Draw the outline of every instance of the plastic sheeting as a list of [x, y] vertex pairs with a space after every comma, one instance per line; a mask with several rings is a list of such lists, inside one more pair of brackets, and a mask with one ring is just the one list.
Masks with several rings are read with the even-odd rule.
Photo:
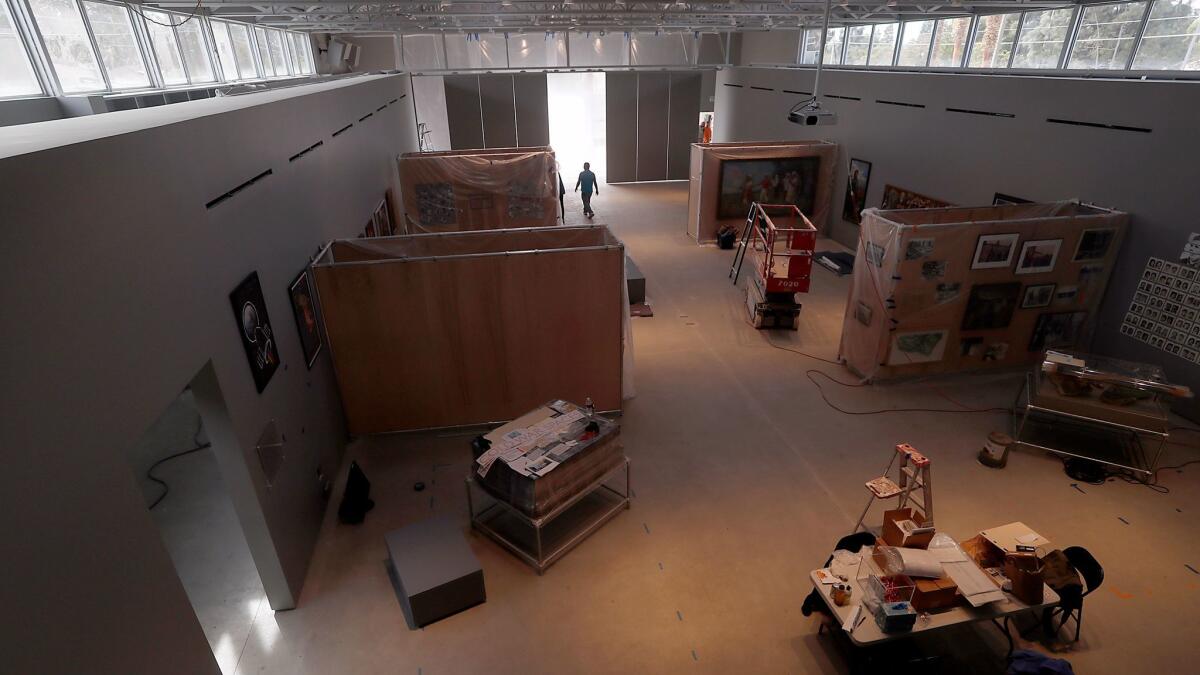
[[405, 212], [406, 231], [412, 234], [469, 230], [552, 226], [558, 223], [558, 182], [553, 150], [547, 148], [527, 149], [505, 148], [499, 149], [403, 154], [398, 161]]
[[746, 220], [746, 214], [728, 218], [719, 218], [722, 162], [728, 160], [782, 160], [815, 156], [821, 161], [818, 167], [812, 212], [805, 214], [820, 233], [827, 230], [831, 209], [834, 178], [837, 166], [838, 145], [827, 141], [785, 141], [781, 142], [698, 143], [691, 145], [688, 234], [702, 244], [715, 242], [718, 230], [724, 225], [730, 224], [740, 229]]
[[1066, 201], [1057, 203], [883, 211], [872, 208], [864, 210], [851, 285], [844, 318], [840, 354], [849, 369], [867, 379], [1024, 365], [1036, 361], [1044, 349], [1086, 344], [1128, 222], [1127, 214]]

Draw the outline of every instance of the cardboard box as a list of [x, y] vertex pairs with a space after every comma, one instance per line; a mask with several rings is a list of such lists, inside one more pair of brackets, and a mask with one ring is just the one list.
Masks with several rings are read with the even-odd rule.
[[1038, 558], [1034, 554], [1020, 553], [1012, 553], [1005, 556], [1004, 570], [1005, 576], [1010, 579], [1012, 586], [1012, 594], [1026, 604], [1031, 605], [1041, 604], [1043, 600], [1043, 568]]
[[914, 579], [915, 589], [911, 602], [913, 608], [919, 611], [924, 611], [951, 606], [957, 603], [959, 597], [957, 585], [947, 577], [937, 579]]
[[893, 546], [925, 549], [935, 534], [933, 530], [914, 534], [912, 530], [923, 526], [925, 520], [908, 508], [885, 511], [882, 532], [882, 537], [887, 544]]

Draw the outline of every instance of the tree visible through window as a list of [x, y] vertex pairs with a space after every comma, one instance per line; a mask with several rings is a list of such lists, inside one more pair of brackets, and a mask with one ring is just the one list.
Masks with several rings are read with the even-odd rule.
[[949, 19], [942, 19], [938, 21], [929, 63], [930, 67], [961, 67], [963, 63], [971, 21], [969, 16]]
[[1012, 64], [1012, 68], [1028, 68], [1037, 69], [1058, 68], [1066, 39], [1070, 30], [1074, 12], [1074, 8], [1064, 8], [1031, 12], [1025, 14]]
[[1151, 9], [1145, 32], [1133, 64], [1134, 70], [1200, 70], [1200, 0], [1155, 0]]
[[115, 5], [96, 2], [84, 2], [84, 9], [98, 48], [101, 62], [108, 75], [111, 87], [116, 90], [149, 87], [151, 83], [145, 63], [138, 45], [127, 7], [123, 5]]
[[105, 83], [96, 55], [93, 50], [78, 5], [72, 0], [30, 0], [29, 5], [60, 85], [67, 94], [105, 90]]
[[1007, 68], [1014, 44], [1021, 14], [1017, 13], [988, 15], [978, 17], [975, 33], [972, 42], [968, 66], [974, 68]]
[[901, 41], [897, 59], [897, 66], [920, 67], [926, 66], [936, 22], [931, 20], [904, 22], [903, 27]]

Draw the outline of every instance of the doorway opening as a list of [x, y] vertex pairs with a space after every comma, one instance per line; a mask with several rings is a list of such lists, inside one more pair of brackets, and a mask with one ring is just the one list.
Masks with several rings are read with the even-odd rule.
[[568, 194], [572, 194], [576, 179], [585, 162], [589, 162], [598, 182], [606, 183], [606, 113], [605, 72], [583, 72], [579, 73], [547, 73], [548, 116], [550, 143], [555, 152], [563, 182]]
[[264, 651], [269, 651], [278, 633], [266, 593], [216, 454], [224, 449], [215, 447], [207, 432], [209, 420], [202, 417], [190, 384], [143, 434], [128, 455], [147, 506], [222, 673], [234, 673], [247, 642], [255, 635]]

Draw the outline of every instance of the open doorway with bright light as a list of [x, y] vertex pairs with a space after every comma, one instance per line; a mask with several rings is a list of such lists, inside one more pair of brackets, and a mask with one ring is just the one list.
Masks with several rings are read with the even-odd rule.
[[148, 508], [222, 674], [233, 674], [248, 643], [256, 637], [260, 651], [269, 652], [278, 634], [263, 581], [253, 557], [218, 455], [237, 450], [222, 447], [209, 430], [229, 420], [212, 419], [196, 392], [191, 385], [170, 403], [127, 454]]
[[550, 143], [555, 152], [563, 182], [572, 204], [579, 202], [578, 196], [571, 197], [577, 177], [585, 162], [589, 163], [599, 183], [606, 183], [606, 121], [605, 72], [582, 72], [578, 73], [547, 73], [548, 114]]

